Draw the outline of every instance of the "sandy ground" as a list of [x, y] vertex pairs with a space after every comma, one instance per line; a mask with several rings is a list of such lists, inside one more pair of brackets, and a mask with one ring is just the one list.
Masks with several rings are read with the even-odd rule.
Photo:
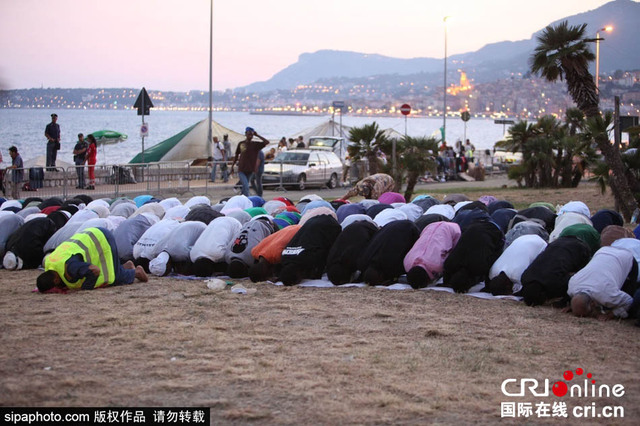
[[[38, 271], [0, 271], [0, 319], [0, 406], [211, 406], [212, 424], [457, 424], [511, 422], [515, 419], [501, 419], [501, 402], [541, 403], [566, 402], [569, 409], [568, 423], [636, 424], [640, 413], [640, 382], [638, 378], [640, 331], [631, 321], [600, 322], [593, 319], [579, 319], [548, 306], [532, 308], [513, 301], [480, 300], [468, 296], [426, 291], [394, 291], [373, 288], [327, 289], [277, 287], [267, 283], [244, 283], [258, 291], [245, 295], [208, 290], [204, 282], [152, 277], [149, 283], [59, 295], [32, 294]], [[622, 398], [504, 396], [500, 387], [505, 378], [549, 380], [551, 384], [562, 378], [563, 371], [581, 368], [592, 374], [598, 385], [624, 385]], [[574, 418], [573, 407], [593, 405], [599, 410], [606, 405], [623, 407], [624, 419]], [[606, 205], [611, 199], [602, 196], [600, 202]]]

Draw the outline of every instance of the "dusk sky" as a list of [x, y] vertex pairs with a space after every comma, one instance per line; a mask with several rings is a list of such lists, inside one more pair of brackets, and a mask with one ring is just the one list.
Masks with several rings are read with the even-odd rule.
[[[604, 0], [446, 0], [214, 0], [213, 38], [214, 90], [222, 90], [264, 80], [296, 61], [301, 53], [327, 49], [374, 53], [401, 58], [424, 57], [442, 58], [444, 54], [444, 16], [449, 16], [448, 51], [450, 55], [472, 51], [492, 42], [527, 39], [536, 31], [560, 18], [594, 9], [608, 2]], [[42, 87], [143, 87], [153, 90], [208, 90], [209, 32], [210, 0], [0, 0], [0, 88], [8, 89]]]

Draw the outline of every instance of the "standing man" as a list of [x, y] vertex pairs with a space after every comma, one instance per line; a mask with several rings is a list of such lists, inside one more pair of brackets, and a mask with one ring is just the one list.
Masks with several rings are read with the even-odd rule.
[[304, 144], [304, 139], [302, 135], [300, 135], [297, 139], [297, 144], [296, 148], [301, 149], [305, 149], [306, 147], [305, 142]]
[[231, 152], [231, 145], [229, 139], [229, 135], [224, 133], [222, 143], [224, 148], [223, 155], [223, 159], [224, 163], [221, 168], [222, 172], [222, 178], [224, 183], [227, 183], [229, 179], [229, 172], [227, 163], [229, 160]]
[[465, 155], [469, 162], [473, 163], [475, 159], [474, 157], [475, 151], [475, 146], [471, 143], [469, 139], [466, 139], [465, 146], [465, 152], [464, 150]]
[[[217, 136], [214, 135], [212, 145], [213, 143], [213, 160], [211, 176], [211, 182], [215, 182], [216, 173], [218, 164], [224, 159], [224, 149], [223, 145], [219, 140]], [[221, 165], [221, 177], [224, 178], [224, 172]]]
[[46, 171], [55, 171], [56, 163], [57, 152], [60, 148], [60, 127], [57, 123], [58, 115], [54, 113], [50, 115], [52, 120], [46, 127], [45, 132], [45, 136], [48, 140], [47, 144], [46, 159]]
[[84, 189], [85, 185], [84, 172], [84, 168], [86, 152], [88, 148], [88, 143], [84, 140], [84, 136], [81, 132], [78, 135], [78, 141], [75, 146], [73, 151], [74, 157], [73, 157], [78, 179], [78, 184], [75, 189]]
[[12, 159], [12, 165], [7, 168], [10, 169], [15, 169], [12, 171], [11, 184], [11, 197], [16, 200], [19, 198], [19, 187], [23, 180], [24, 172], [23, 166], [23, 162], [18, 150], [14, 145], [9, 148], [9, 152]]
[[263, 150], [258, 151], [258, 160], [255, 172], [251, 178], [251, 186], [259, 197], [263, 196], [262, 176], [264, 172], [265, 160], [265, 154]]
[[[258, 165], [258, 157], [259, 153], [263, 147], [269, 144], [268, 140], [261, 136], [251, 127], [247, 127], [245, 130], [245, 140], [239, 143], [231, 170], [233, 174], [233, 166], [238, 161], [238, 174], [242, 187], [242, 194], [248, 197], [249, 195], [249, 183], [252, 176], [257, 171]], [[254, 136], [262, 140], [260, 142], [252, 141]]]

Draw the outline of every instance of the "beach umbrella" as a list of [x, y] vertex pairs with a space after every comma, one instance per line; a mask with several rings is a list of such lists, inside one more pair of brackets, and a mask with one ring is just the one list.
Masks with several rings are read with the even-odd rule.
[[128, 135], [116, 131], [110, 130], [100, 130], [95, 132], [91, 133], [94, 137], [98, 146], [102, 145], [103, 153], [103, 163], [106, 163], [105, 145], [110, 144], [116, 144], [127, 140]]
[[91, 133], [96, 140], [98, 145], [111, 144], [115, 144], [121, 142], [126, 141], [128, 137], [127, 135], [116, 131], [110, 130], [101, 130]]

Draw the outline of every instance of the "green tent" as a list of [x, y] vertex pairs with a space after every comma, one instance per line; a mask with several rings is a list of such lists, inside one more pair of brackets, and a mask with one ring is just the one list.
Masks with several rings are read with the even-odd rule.
[[[208, 132], [208, 119], [204, 119], [173, 136], [149, 148], [144, 151], [144, 163], [167, 161], [193, 161], [199, 159], [205, 159], [209, 156], [209, 152], [207, 144]], [[233, 131], [213, 121], [211, 122], [212, 136], [216, 136], [222, 141], [224, 134], [228, 134], [232, 149], [230, 156], [234, 154], [238, 142], [244, 140], [244, 135]], [[138, 153], [129, 163], [131, 164], [142, 163], [142, 153]]]

